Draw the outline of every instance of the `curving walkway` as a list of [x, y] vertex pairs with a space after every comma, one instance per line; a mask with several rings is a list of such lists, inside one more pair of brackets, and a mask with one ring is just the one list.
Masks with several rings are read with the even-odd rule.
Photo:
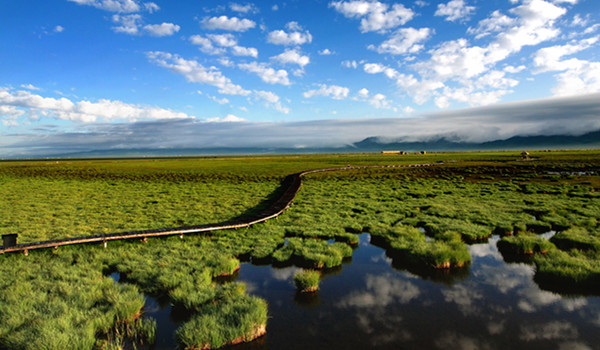
[[229, 229], [235, 229], [249, 227], [255, 224], [265, 222], [272, 218], [276, 218], [289, 208], [296, 196], [302, 186], [301, 177], [313, 173], [357, 169], [380, 168], [417, 167], [425, 167], [435, 165], [433, 164], [410, 164], [408, 165], [384, 165], [362, 166], [354, 166], [327, 168], [311, 170], [287, 176], [283, 182], [285, 190], [281, 197], [274, 202], [271, 206], [262, 212], [252, 216], [241, 219], [209, 224], [171, 228], [134, 231], [67, 238], [63, 239], [42, 241], [22, 244], [18, 244], [8, 247], [0, 246], [0, 254], [11, 252], [23, 252], [26, 256], [29, 250], [45, 248], [58, 248], [59, 246], [79, 244], [96, 243], [103, 243], [105, 247], [108, 241], [128, 239], [145, 239], [149, 237], [169, 236], [189, 234]]

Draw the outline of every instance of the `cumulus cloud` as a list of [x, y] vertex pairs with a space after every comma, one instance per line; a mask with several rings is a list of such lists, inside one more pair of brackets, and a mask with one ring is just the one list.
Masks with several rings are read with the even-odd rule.
[[246, 120], [242, 118], [236, 116], [232, 114], [229, 114], [224, 117], [220, 118], [218, 117], [212, 118], [208, 118], [207, 117], [206, 122], [211, 123], [235, 123], [246, 122]]
[[258, 56], [258, 51], [256, 48], [250, 47], [244, 47], [236, 45], [231, 48], [231, 53], [236, 56], [247, 56], [255, 58], [259, 57]]
[[349, 92], [348, 88], [336, 85], [331, 85], [329, 86], [325, 84], [320, 84], [318, 89], [314, 90], [310, 90], [303, 93], [304, 98], [310, 98], [316, 96], [322, 96], [329, 97], [336, 100], [342, 100], [348, 97]]
[[326, 48], [327, 49], [325, 49], [318, 51], [318, 54], [321, 55], [330, 55], [335, 54], [332, 51]]
[[312, 42], [312, 36], [308, 30], [302, 32], [302, 28], [295, 22], [291, 22], [286, 25], [286, 28], [291, 32], [287, 32], [283, 30], [277, 30], [269, 32], [267, 36], [267, 41], [272, 44], [289, 46], [294, 45], [301, 45]]
[[343, 1], [331, 2], [328, 6], [333, 8], [348, 18], [361, 18], [360, 30], [364, 33], [373, 31], [380, 32], [385, 32], [391, 29], [405, 24], [414, 17], [414, 11], [405, 7], [401, 4], [393, 4], [391, 7], [387, 4], [377, 1], [372, 1], [355, 0], [351, 1]]
[[276, 56], [270, 58], [283, 64], [296, 64], [302, 68], [310, 63], [310, 58], [307, 56], [300, 53], [298, 49], [286, 49], [284, 52]]
[[279, 96], [272, 92], [266, 91], [259, 91], [255, 90], [254, 93], [255, 98], [262, 100], [266, 108], [272, 108], [282, 113], [287, 114], [291, 111], [288, 107], [284, 107], [281, 102]]
[[183, 75], [189, 82], [207, 84], [218, 88], [219, 93], [233, 95], [242, 95], [246, 96], [250, 94], [250, 91], [244, 89], [240, 86], [232, 83], [230, 79], [224, 76], [219, 70], [214, 67], [207, 68], [195, 60], [187, 60], [177, 55], [158, 51], [147, 52], [146, 55], [150, 61], [162, 67], [167, 68], [173, 72]]
[[56, 27], [55, 25], [54, 32], [60, 33], [64, 31], [64, 27], [60, 25], [57, 25]]
[[157, 36], [159, 37], [166, 36], [170, 36], [174, 34], [180, 30], [180, 26], [172, 23], [163, 22], [162, 24], [146, 25], [143, 28], [146, 32], [153, 36]]
[[478, 39], [490, 35], [494, 33], [498, 33], [512, 26], [515, 21], [515, 19], [502, 14], [499, 10], [495, 10], [491, 15], [491, 16], [482, 20], [478, 23], [477, 27], [468, 27], [468, 33], [474, 35]]
[[122, 15], [116, 14], [111, 17], [113, 22], [119, 24], [119, 25], [111, 28], [118, 33], [122, 33], [132, 35], [138, 35], [141, 25], [142, 18], [140, 14]]
[[204, 28], [211, 30], [222, 30], [240, 32], [244, 32], [255, 27], [257, 25], [254, 21], [247, 19], [242, 19], [235, 17], [230, 17], [224, 16], [216, 17], [204, 18], [202, 21]]
[[545, 324], [527, 325], [521, 327], [521, 333], [518, 337], [525, 341], [531, 341], [544, 339], [545, 340], [575, 340], [578, 336], [578, 332], [575, 326], [568, 322], [553, 321]]
[[411, 28], [401, 28], [393, 33], [388, 40], [384, 41], [383, 43], [376, 47], [372, 45], [368, 47], [380, 53], [389, 53], [394, 55], [405, 54], [411, 54], [416, 53], [422, 50], [424, 46], [420, 43], [428, 39], [434, 31], [429, 28], [423, 28], [419, 29]]
[[239, 46], [236, 38], [231, 34], [209, 34], [205, 37], [198, 35], [192, 35], [189, 40], [193, 44], [199, 46], [202, 52], [213, 55], [222, 55], [226, 53], [229, 48], [232, 55], [239, 56], [243, 56], [258, 57], [258, 51], [256, 48]]
[[4, 87], [0, 91], [0, 116], [18, 117], [24, 115], [25, 111], [35, 118], [47, 117], [55, 119], [89, 123], [97, 121], [98, 119], [106, 121], [117, 120], [125, 120], [132, 121], [153, 119], [193, 118], [186, 114], [156, 107], [142, 106], [124, 103], [125, 102], [102, 99], [95, 102], [85, 100], [74, 102], [64, 97], [60, 98], [45, 97], [26, 91], [13, 91]]
[[207, 37], [209, 38], [215, 43], [220, 46], [225, 47], [231, 47], [237, 45], [237, 41], [233, 35], [231, 34], [208, 34]]
[[366, 275], [366, 287], [364, 291], [356, 292], [342, 298], [338, 303], [338, 307], [355, 307], [362, 308], [385, 307], [393, 303], [397, 302], [405, 304], [418, 297], [421, 293], [418, 287], [412, 283], [395, 278], [391, 275], [383, 275], [379, 276], [373, 275]]
[[112, 28], [115, 32], [133, 35], [137, 35], [145, 33], [150, 35], [159, 37], [166, 36], [171, 36], [180, 30], [180, 26], [172, 23], [168, 23], [164, 22], [161, 24], [147, 25], [143, 25], [143, 19], [141, 15], [137, 14], [130, 14], [126, 15], [114, 14], [112, 17], [112, 21], [118, 25]]
[[568, 56], [589, 48], [598, 43], [600, 37], [594, 37], [574, 42], [564, 45], [559, 45], [543, 48], [537, 51], [534, 56], [534, 64], [537, 69], [536, 73], [540, 73], [550, 71], [558, 71], [562, 72], [557, 75], [557, 84], [552, 90], [554, 94], [560, 96], [582, 94], [600, 91], [600, 62], [592, 62], [575, 58], [563, 59], [564, 56]]
[[[397, 86], [411, 96], [416, 103], [421, 104], [433, 99], [438, 107], [445, 108], [451, 106], [451, 101], [466, 102], [472, 105], [483, 105], [498, 102], [503, 96], [512, 92], [511, 88], [518, 84], [517, 80], [499, 76], [499, 72], [489, 78], [497, 78], [500, 82], [485, 84], [483, 76], [492, 71], [498, 71], [496, 65], [515, 53], [520, 51], [526, 46], [533, 46], [555, 38], [561, 33], [554, 23], [566, 13], [565, 9], [545, 0], [528, 0], [507, 11], [513, 16], [509, 17], [497, 11], [488, 18], [480, 21], [478, 26], [468, 31], [477, 37], [495, 35], [486, 46], [472, 45], [465, 37], [440, 43], [436, 48], [428, 51], [429, 58], [409, 65], [417, 74], [401, 73], [390, 68], [378, 71], [396, 82]], [[401, 54], [421, 50], [420, 40], [427, 37], [428, 33], [402, 28], [383, 44], [378, 47], [370, 47], [383, 53]], [[574, 88], [578, 91], [595, 91], [595, 80], [596, 68], [594, 64], [590, 64], [578, 72], [569, 71], [556, 78], [565, 83], [555, 88], [557, 95], [569, 88]], [[373, 66], [365, 67], [367, 73], [376, 73]], [[509, 67], [505, 72], [511, 72]]]
[[452, 0], [445, 4], [442, 3], [438, 5], [437, 9], [434, 15], [437, 16], [444, 16], [447, 21], [466, 20], [468, 19], [475, 9], [475, 7], [471, 6], [467, 6], [464, 0]]
[[236, 3], [231, 3], [229, 6], [230, 9], [235, 12], [247, 14], [248, 13], [256, 13], [258, 12], [258, 8], [253, 4], [246, 4], [244, 5]]
[[238, 67], [243, 70], [257, 74], [264, 82], [271, 84], [275, 84], [290, 85], [287, 71], [282, 69], [276, 70], [273, 68], [269, 67], [264, 63], [250, 62], [252, 63], [246, 63], [238, 64]]
[[112, 12], [124, 13], [128, 13], [139, 12], [142, 10], [147, 10], [148, 12], [152, 12], [157, 10], [160, 8], [155, 3], [149, 2], [142, 2], [135, 0], [67, 0], [73, 2], [74, 2], [80, 5], [85, 5], [92, 6], [99, 9]]
[[189, 40], [193, 44], [199, 46], [201, 51], [208, 54], [215, 55], [220, 55], [225, 53], [227, 51], [223, 48], [214, 46], [212, 41], [208, 38], [204, 37], [200, 35], [192, 35]]

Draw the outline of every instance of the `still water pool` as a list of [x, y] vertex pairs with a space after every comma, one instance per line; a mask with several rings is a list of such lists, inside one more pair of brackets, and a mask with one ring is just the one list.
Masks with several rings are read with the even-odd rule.
[[[252, 343], [234, 347], [234, 349], [436, 349], [600, 349], [600, 297], [567, 296], [541, 290], [533, 280], [534, 266], [521, 263], [506, 263], [496, 247], [497, 237], [491, 238], [487, 243], [471, 245], [472, 265], [459, 273], [431, 275], [408, 272], [385, 255], [385, 250], [371, 244], [369, 234], [361, 234], [359, 247], [354, 251], [353, 258], [338, 269], [324, 274], [317, 295], [297, 295], [292, 279], [297, 267], [279, 268], [242, 263], [237, 280], [247, 283], [247, 292], [264, 298], [269, 304], [269, 318], [266, 336]], [[166, 303], [148, 297], [146, 314], [157, 319], [158, 325], [156, 350], [177, 348], [173, 338], [174, 330], [184, 317]]]

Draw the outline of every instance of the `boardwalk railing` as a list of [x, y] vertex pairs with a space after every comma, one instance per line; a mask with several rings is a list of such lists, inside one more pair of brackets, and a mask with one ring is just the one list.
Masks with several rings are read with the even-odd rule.
[[26, 256], [29, 250], [45, 248], [58, 248], [59, 246], [79, 244], [102, 243], [106, 246], [108, 241], [130, 239], [145, 239], [150, 237], [169, 236], [190, 234], [220, 230], [244, 228], [256, 224], [265, 222], [270, 219], [277, 217], [290, 207], [300, 189], [302, 184], [301, 177], [312, 173], [357, 169], [382, 168], [413, 167], [420, 167], [431, 166], [434, 164], [412, 164], [408, 165], [384, 165], [362, 166], [354, 166], [327, 168], [311, 170], [287, 176], [283, 181], [284, 191], [280, 198], [275, 201], [270, 207], [259, 213], [242, 219], [233, 220], [217, 223], [172, 228], [156, 229], [84, 236], [19, 244], [5, 247], [0, 245], [0, 254], [11, 252], [24, 252]]

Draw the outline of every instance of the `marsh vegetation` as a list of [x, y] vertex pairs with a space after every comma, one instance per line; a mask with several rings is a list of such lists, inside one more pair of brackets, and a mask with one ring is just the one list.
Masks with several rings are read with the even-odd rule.
[[[269, 305], [246, 290], [246, 284], [225, 277], [235, 275], [242, 262], [279, 267], [292, 266], [319, 270], [324, 274], [352, 261], [361, 232], [371, 233], [371, 243], [384, 249], [395, 269], [448, 285], [468, 277], [474, 260], [469, 247], [500, 235], [497, 245], [507, 262], [525, 261], [535, 267], [534, 281], [542, 288], [561, 293], [600, 294], [599, 246], [600, 190], [600, 154], [594, 151], [535, 153], [536, 162], [519, 162], [518, 152], [443, 154], [392, 157], [375, 155], [287, 156], [133, 160], [0, 162], [1, 233], [18, 233], [20, 242], [129, 230], [180, 226], [216, 222], [253, 214], [269, 204], [285, 176], [303, 170], [338, 166], [382, 164], [441, 163], [432, 168], [400, 168], [345, 170], [307, 175], [292, 208], [276, 220], [245, 229], [190, 236], [131, 241], [110, 242], [106, 250], [99, 246], [76, 246], [30, 252], [28, 257], [18, 254], [0, 255], [0, 347], [23, 349], [68, 349], [125, 347], [132, 343], [145, 344], [155, 338], [153, 321], [144, 316], [144, 295], [164, 297], [188, 315], [174, 335], [182, 347], [216, 347], [261, 337], [267, 326]], [[559, 232], [549, 240], [538, 234], [552, 230]], [[116, 271], [122, 276], [118, 284], [107, 276]]]

